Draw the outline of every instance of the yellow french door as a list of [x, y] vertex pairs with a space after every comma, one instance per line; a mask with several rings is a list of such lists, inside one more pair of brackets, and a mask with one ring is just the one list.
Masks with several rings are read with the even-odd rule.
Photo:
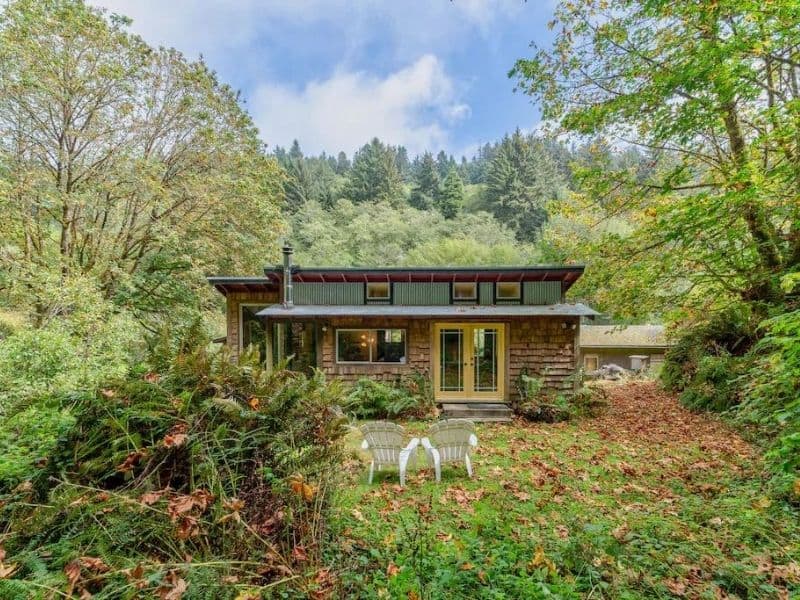
[[505, 325], [501, 323], [437, 323], [434, 327], [433, 361], [435, 398], [440, 401], [479, 402], [504, 400], [505, 365]]

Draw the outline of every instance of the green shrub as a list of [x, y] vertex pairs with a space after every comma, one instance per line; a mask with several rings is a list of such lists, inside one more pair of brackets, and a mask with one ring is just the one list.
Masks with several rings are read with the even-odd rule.
[[[60, 395], [53, 416], [68, 408], [71, 418], [43, 426], [46, 436], [59, 438], [46, 462], [29, 467], [28, 473], [10, 469], [0, 485], [0, 529], [8, 533], [3, 541], [9, 562], [19, 565], [11, 580], [0, 580], [0, 597], [32, 597], [46, 587], [99, 598], [152, 597], [160, 586], [182, 580], [190, 585], [186, 597], [234, 598], [245, 585], [256, 589], [288, 579], [299, 590], [315, 584], [304, 576], [317, 562], [322, 549], [333, 488], [342, 466], [345, 423], [337, 409], [343, 396], [340, 384], [326, 382], [320, 372], [310, 377], [284, 370], [267, 374], [252, 356], [243, 356], [239, 365], [232, 364], [224, 351], [210, 352], [205, 346], [189, 351], [183, 348], [162, 372], [144, 372], [105, 382], [97, 390]], [[28, 422], [30, 440], [36, 437], [35, 427]], [[68, 582], [70, 568], [77, 580]]]
[[384, 419], [410, 415], [418, 411], [423, 405], [421, 399], [411, 394], [406, 388], [385, 383], [367, 378], [362, 378], [357, 381], [346, 398], [342, 409], [360, 419]]
[[745, 424], [758, 426], [771, 441], [771, 447], [766, 456], [778, 470], [800, 477], [800, 309], [764, 321], [761, 326], [766, 336], [756, 345], [753, 351], [755, 362], [749, 370], [743, 387], [745, 399], [737, 413], [737, 420]]

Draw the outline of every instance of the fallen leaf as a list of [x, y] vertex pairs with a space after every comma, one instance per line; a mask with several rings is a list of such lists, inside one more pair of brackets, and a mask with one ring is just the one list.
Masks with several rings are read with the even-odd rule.
[[166, 575], [161, 585], [156, 590], [156, 594], [160, 600], [179, 600], [186, 591], [188, 587], [187, 582], [178, 575], [177, 571], [171, 570]]
[[18, 565], [15, 563], [6, 564], [0, 561], [0, 579], [6, 579], [12, 575], [16, 570]]
[[681, 597], [686, 595], [687, 586], [685, 582], [681, 580], [676, 577], [671, 579], [665, 580], [665, 585], [670, 592], [675, 595]]
[[76, 583], [79, 581], [81, 573], [81, 563], [77, 560], [72, 560], [65, 565], [64, 572], [67, 578], [68, 584], [66, 595], [71, 596]]
[[460, 570], [465, 571], [469, 571], [474, 569], [474, 565], [473, 564], [469, 562], [465, 562], [460, 566]]
[[101, 389], [101, 394], [105, 397], [110, 399], [111, 398], [115, 397], [116, 393], [113, 389]]
[[178, 447], [183, 445], [186, 441], [188, 437], [187, 432], [189, 427], [184, 423], [179, 423], [172, 427], [168, 433], [165, 436], [163, 440], [163, 445], [168, 448]]
[[158, 373], [153, 372], [149, 372], [144, 375], [144, 380], [149, 383], [157, 383], [160, 379], [160, 377]]
[[293, 548], [292, 553], [294, 560], [301, 562], [306, 561], [308, 558], [307, 553], [305, 549], [302, 545], [298, 545]]
[[534, 556], [528, 564], [529, 569], [533, 570], [543, 566], [552, 574], [555, 574], [557, 570], [555, 564], [545, 554], [542, 546], [537, 546]]
[[141, 460], [146, 454], [142, 451], [136, 451], [128, 454], [124, 461], [116, 467], [117, 471], [123, 472], [123, 473], [132, 471], [136, 465], [138, 465]]
[[394, 577], [400, 572], [400, 568], [392, 562], [387, 566], [386, 574], [390, 578]]
[[105, 564], [103, 560], [99, 558], [87, 556], [83, 556], [79, 558], [81, 566], [91, 571], [98, 573], [103, 573], [109, 571], [109, 567]]
[[166, 490], [162, 490], [160, 491], [152, 492], [148, 492], [144, 494], [140, 497], [140, 502], [143, 504], [148, 506], [153, 504], [160, 500], [164, 494], [165, 494]]
[[249, 398], [247, 402], [250, 407], [252, 410], [256, 410], [259, 408], [260, 402], [259, 398], [253, 396]]

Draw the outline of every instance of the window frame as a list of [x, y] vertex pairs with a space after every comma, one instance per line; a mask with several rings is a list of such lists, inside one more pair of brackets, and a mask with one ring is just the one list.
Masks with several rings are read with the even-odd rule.
[[[365, 285], [365, 300], [368, 302], [391, 302], [392, 296], [392, 284], [388, 281], [374, 281], [370, 282], [368, 281]], [[370, 285], [385, 285], [388, 293], [384, 296], [370, 296]]]
[[587, 359], [594, 359], [596, 366], [592, 371], [596, 371], [599, 370], [600, 366], [599, 358], [599, 354], [584, 354], [583, 359], [583, 363], [582, 367], [584, 371], [588, 371], [587, 364]]
[[[453, 281], [451, 288], [452, 292], [451, 294], [454, 302], [460, 302], [477, 301], [478, 295], [478, 283], [475, 281]], [[461, 297], [456, 294], [456, 285], [471, 285], [473, 291], [471, 296], [465, 296]]]
[[[258, 307], [261, 309], [269, 307], [269, 303], [263, 302], [240, 302], [238, 305], [238, 338], [237, 343], [238, 349], [237, 356], [241, 356], [245, 349], [243, 340], [244, 334], [244, 309], [250, 307]], [[271, 328], [269, 332], [265, 332], [266, 340], [266, 353], [267, 355], [262, 362], [263, 363], [271, 367]]]
[[[495, 282], [495, 296], [496, 300], [509, 301], [522, 301], [522, 283], [518, 281], [504, 281], [500, 282]], [[501, 285], [509, 285], [507, 284], [515, 285], [517, 289], [516, 295], [512, 297], [510, 296], [501, 296], [499, 292]]]
[[[334, 349], [335, 363], [338, 365], [408, 365], [408, 333], [406, 328], [398, 327], [376, 327], [374, 328], [337, 328], [335, 332], [334, 341]], [[407, 359], [403, 362], [373, 361], [373, 343], [368, 344], [369, 356], [369, 361], [341, 361], [339, 358], [339, 332], [353, 332], [366, 331], [370, 334], [374, 334], [375, 339], [377, 339], [377, 330], [398, 330], [403, 332], [403, 356]]]

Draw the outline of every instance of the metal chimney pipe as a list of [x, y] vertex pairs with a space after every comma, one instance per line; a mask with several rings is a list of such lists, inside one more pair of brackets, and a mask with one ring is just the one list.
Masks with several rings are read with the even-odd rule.
[[283, 303], [284, 307], [288, 308], [293, 306], [292, 264], [292, 259], [293, 249], [291, 245], [287, 244], [282, 248], [283, 258]]

